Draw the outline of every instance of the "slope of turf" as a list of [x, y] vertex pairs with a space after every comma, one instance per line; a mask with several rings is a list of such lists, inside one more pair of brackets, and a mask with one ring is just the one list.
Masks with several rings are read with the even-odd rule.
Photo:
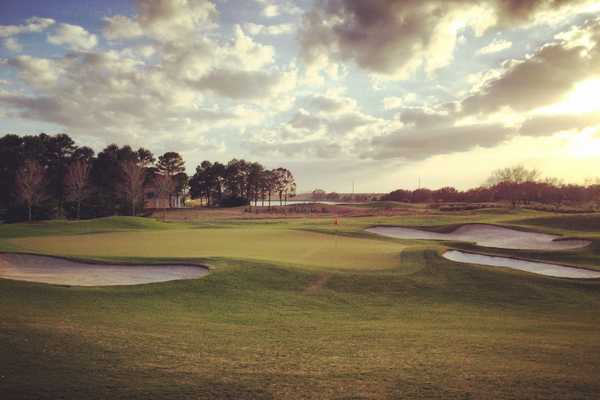
[[141, 230], [162, 230], [171, 228], [178, 225], [174, 223], [163, 223], [152, 219], [136, 217], [109, 217], [90, 220], [73, 221], [63, 220], [56, 220], [30, 223], [26, 224], [0, 224], [0, 239], [5, 238], [57, 235], [76, 235], [106, 232]]
[[[70, 241], [84, 241], [117, 235], [94, 256], [162, 259], [208, 257], [215, 270], [209, 276], [196, 280], [127, 287], [97, 288], [62, 287], [0, 280], [0, 392], [3, 398], [173, 399], [188, 398], [234, 399], [371, 399], [392, 398], [595, 399], [600, 392], [600, 341], [600, 282], [580, 282], [483, 267], [465, 267], [439, 257], [443, 247], [438, 244], [367, 238], [358, 233], [337, 238], [345, 257], [318, 262], [298, 249], [298, 241], [316, 244], [336, 237], [296, 229], [330, 230], [330, 222], [296, 221], [290, 223], [219, 225], [209, 229], [192, 226], [157, 231], [152, 228], [131, 231], [71, 236]], [[59, 235], [45, 233], [46, 237], [19, 238], [17, 245], [47, 251], [39, 246], [54, 246], [53, 251], [74, 249]], [[261, 247], [246, 231], [265, 236], [272, 245], [271, 253]], [[352, 232], [375, 221], [355, 220], [340, 228]], [[389, 251], [394, 257], [378, 259], [376, 253]], [[290, 254], [296, 253], [301, 261], [289, 262]], [[219, 247], [217, 241], [227, 237], [227, 243]], [[157, 243], [163, 234], [167, 245]], [[84, 252], [95, 251], [91, 243]]]

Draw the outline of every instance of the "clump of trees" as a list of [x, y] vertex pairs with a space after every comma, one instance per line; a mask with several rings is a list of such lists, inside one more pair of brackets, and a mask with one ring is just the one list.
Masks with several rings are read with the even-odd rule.
[[195, 197], [205, 198], [208, 205], [238, 205], [278, 198], [282, 204], [295, 194], [295, 182], [291, 172], [283, 168], [268, 171], [260, 164], [234, 159], [225, 165], [203, 161], [190, 181], [186, 173], [185, 163], [181, 155], [175, 152], [167, 152], [157, 158], [149, 150], [142, 148], [135, 150], [128, 146], [109, 145], [97, 154], [89, 147], [79, 146], [66, 134], [51, 135], [43, 134], [26, 136], [6, 135], [0, 138], [0, 220], [11, 221], [45, 219], [56, 217], [78, 218], [89, 218], [116, 215], [138, 215], [147, 205], [156, 208], [168, 208], [180, 206], [188, 193]]
[[154, 165], [154, 157], [150, 151], [142, 148], [134, 150], [129, 146], [120, 147], [113, 144], [108, 146], [96, 155], [90, 147], [78, 146], [67, 134], [49, 135], [43, 134], [27, 136], [7, 135], [0, 138], [0, 209], [4, 210], [4, 219], [11, 221], [54, 218], [53, 217], [87, 218], [123, 214], [135, 215], [144, 207], [144, 190], [161, 171]]
[[484, 185], [464, 191], [459, 191], [452, 187], [446, 187], [435, 190], [424, 188], [413, 190], [398, 189], [380, 198], [381, 200], [411, 203], [450, 203], [455, 202], [474, 203], [497, 202], [503, 201], [511, 203], [515, 207], [521, 204], [539, 203], [546, 204], [581, 203], [600, 200], [600, 182], [590, 182], [584, 185], [566, 184], [555, 178], [542, 178], [541, 173], [534, 169], [528, 169], [522, 166], [517, 166], [497, 170], [493, 172]]
[[280, 205], [286, 204], [289, 198], [296, 195], [296, 184], [293, 174], [285, 168], [267, 169], [258, 162], [249, 162], [245, 160], [233, 159], [226, 164], [217, 162], [203, 161], [196, 169], [195, 173], [190, 180], [190, 193], [193, 198], [200, 199], [208, 206], [233, 206], [266, 204], [271, 205], [272, 200], [278, 200]]

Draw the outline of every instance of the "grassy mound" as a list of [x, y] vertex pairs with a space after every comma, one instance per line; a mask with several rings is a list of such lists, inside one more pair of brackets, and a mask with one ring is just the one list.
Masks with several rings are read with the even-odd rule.
[[[208, 256], [215, 270], [203, 279], [126, 287], [89, 288], [65, 287], [0, 280], [0, 393], [7, 398], [169, 399], [192, 398], [231, 399], [427, 398], [436, 399], [492, 398], [497, 399], [532, 398], [594, 399], [600, 391], [600, 344], [597, 336], [600, 325], [600, 282], [555, 279], [514, 271], [472, 266], [467, 268], [439, 257], [440, 245], [366, 237], [359, 230], [374, 223], [398, 224], [399, 220], [356, 219], [345, 223], [336, 237], [330, 221], [253, 222], [177, 225], [131, 221], [100, 221], [107, 230], [90, 233], [93, 221], [80, 224], [80, 233], [32, 229], [30, 237], [3, 236], [0, 246], [17, 246], [35, 251], [73, 253], [97, 257], [122, 257], [144, 261], [172, 259], [197, 261]], [[456, 217], [411, 217], [410, 221], [420, 225], [440, 225], [442, 220], [457, 224]], [[581, 254], [598, 261], [598, 254], [572, 252], [575, 262]], [[490, 222], [490, 214], [480, 215], [479, 222]]]

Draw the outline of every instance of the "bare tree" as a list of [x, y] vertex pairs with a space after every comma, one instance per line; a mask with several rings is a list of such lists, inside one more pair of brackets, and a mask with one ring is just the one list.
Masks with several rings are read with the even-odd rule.
[[[158, 200], [166, 198], [169, 203], [171, 194], [175, 191], [175, 181], [170, 175], [156, 174], [154, 178], [153, 184], [156, 191], [156, 195]], [[163, 221], [165, 218], [165, 213], [163, 210]]]
[[44, 189], [45, 183], [46, 172], [39, 162], [29, 159], [24, 162], [17, 172], [16, 179], [16, 192], [18, 199], [28, 208], [28, 221], [32, 222], [32, 207], [40, 203], [47, 197]]
[[492, 186], [503, 182], [516, 183], [518, 184], [526, 182], [535, 182], [539, 180], [541, 175], [539, 171], [535, 169], [529, 170], [521, 165], [500, 169], [493, 171], [491, 175], [486, 182], [488, 186]]
[[77, 160], [71, 163], [66, 172], [64, 186], [65, 184], [65, 191], [67, 200], [76, 202], [76, 218], [80, 219], [81, 202], [89, 196], [90, 192], [89, 175], [90, 170], [88, 161], [81, 159], [83, 160]]
[[144, 192], [145, 172], [143, 167], [139, 163], [129, 160], [121, 163], [121, 167], [123, 178], [120, 187], [121, 190], [125, 199], [131, 203], [131, 212], [134, 217], [136, 214], [136, 205], [143, 200]]

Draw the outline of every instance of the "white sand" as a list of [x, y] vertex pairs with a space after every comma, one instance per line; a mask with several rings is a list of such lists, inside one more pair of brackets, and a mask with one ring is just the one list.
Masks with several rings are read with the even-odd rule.
[[25, 281], [77, 286], [98, 286], [131, 285], [197, 278], [208, 273], [208, 269], [203, 267], [190, 265], [128, 265], [94, 264], [79, 262], [53, 257], [22, 254], [0, 253], [0, 278]]
[[396, 227], [374, 227], [366, 230], [369, 232], [388, 237], [403, 239], [459, 241], [474, 243], [480, 246], [511, 249], [536, 250], [564, 250], [580, 248], [588, 245], [592, 242], [585, 240], [558, 240], [560, 236], [541, 233], [527, 232], [492, 225], [480, 224], [466, 224], [449, 233], [439, 233], [410, 228]]
[[515, 269], [548, 276], [566, 278], [591, 279], [600, 279], [600, 271], [596, 271], [565, 266], [561, 265], [532, 261], [496, 256], [492, 256], [470, 253], [455, 250], [451, 250], [444, 253], [443, 257], [452, 261], [463, 263], [491, 266]]

